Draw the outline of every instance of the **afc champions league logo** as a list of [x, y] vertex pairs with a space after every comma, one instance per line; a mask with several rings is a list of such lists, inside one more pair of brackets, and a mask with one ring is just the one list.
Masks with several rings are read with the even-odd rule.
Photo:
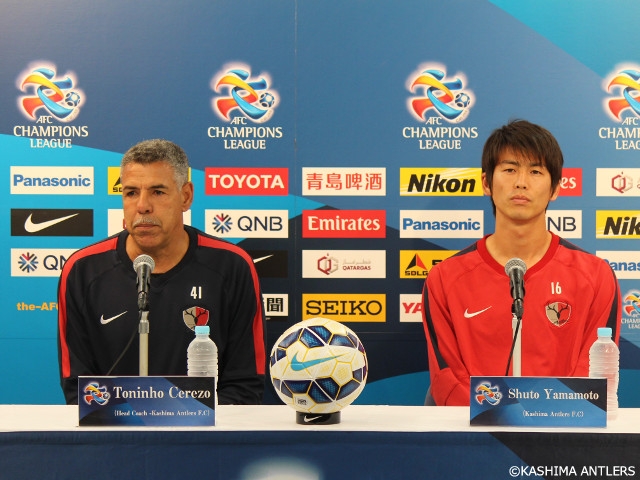
[[76, 87], [77, 81], [74, 74], [69, 72], [59, 76], [54, 65], [50, 64], [35, 64], [19, 75], [15, 85], [26, 94], [18, 97], [18, 108], [28, 119], [37, 120], [37, 114], [52, 117], [61, 122], [70, 122], [78, 116], [81, 106], [84, 101], [84, 92]]
[[452, 77], [448, 77], [444, 66], [436, 64], [425, 64], [407, 78], [406, 87], [414, 95], [407, 99], [407, 107], [409, 111], [416, 119], [433, 123], [440, 122], [429, 122], [427, 117], [436, 116], [450, 123], [457, 123], [463, 121], [467, 116], [475, 101], [473, 92], [466, 87], [467, 82], [463, 75], [459, 73]]
[[275, 109], [279, 103], [278, 93], [270, 87], [271, 81], [268, 74], [262, 73], [256, 77], [252, 77], [250, 68], [243, 65], [232, 65], [223, 69], [223, 71], [215, 75], [211, 81], [211, 88], [218, 95], [212, 99], [212, 109], [221, 119], [233, 123], [245, 123], [243, 122], [233, 122], [232, 116], [245, 118], [255, 123], [262, 123], [268, 121], [272, 116]]
[[633, 64], [626, 64], [619, 67], [606, 78], [603, 83], [603, 89], [611, 95], [603, 100], [604, 111], [615, 121], [619, 121], [624, 123], [625, 118], [634, 118], [633, 125], [638, 123], [634, 120], [640, 116], [640, 66]]
[[107, 392], [107, 387], [101, 385], [97, 382], [94, 381], [89, 383], [85, 386], [83, 391], [84, 395], [83, 399], [86, 404], [90, 405], [94, 402], [98, 405], [102, 406], [106, 405], [109, 401], [111, 395]]
[[503, 396], [500, 391], [498, 386], [493, 386], [488, 382], [482, 382], [476, 387], [475, 391], [476, 395], [475, 397], [477, 404], [482, 405], [486, 401], [489, 405], [495, 406], [499, 404]]

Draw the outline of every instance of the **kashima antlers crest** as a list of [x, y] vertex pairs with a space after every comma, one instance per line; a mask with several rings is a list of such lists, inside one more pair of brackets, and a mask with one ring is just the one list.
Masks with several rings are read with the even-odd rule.
[[186, 326], [193, 330], [195, 329], [195, 326], [203, 326], [208, 324], [209, 318], [209, 311], [201, 307], [196, 306], [183, 310], [182, 316]]

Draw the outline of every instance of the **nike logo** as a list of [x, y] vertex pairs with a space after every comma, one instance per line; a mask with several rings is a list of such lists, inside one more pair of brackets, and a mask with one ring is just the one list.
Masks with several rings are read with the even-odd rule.
[[336, 358], [341, 355], [338, 355], [311, 360], [306, 361], [302, 362], [297, 359], [297, 351], [293, 357], [290, 364], [292, 370], [296, 371], [300, 371], [305, 369], [316, 365]]
[[490, 306], [486, 308], [485, 309], [474, 312], [468, 312], [468, 309], [465, 310], [464, 315], [465, 318], [472, 318], [490, 309], [492, 307]]
[[62, 222], [73, 217], [78, 215], [78, 213], [70, 215], [38, 223], [34, 223], [32, 220], [32, 214], [27, 218], [24, 225], [25, 231], [31, 233], [35, 233]]
[[255, 264], [267, 259], [273, 257], [273, 255], [269, 255], [262, 257], [254, 259], [253, 258], [253, 263]]
[[118, 318], [127, 313], [127, 311], [125, 311], [121, 313], [112, 317], [108, 318], [105, 319], [103, 315], [101, 316], [100, 321], [101, 324], [105, 325]]
[[305, 416], [304, 418], [304, 422], [307, 423], [312, 422], [314, 421], [322, 418], [322, 416], [318, 416], [310, 417]]

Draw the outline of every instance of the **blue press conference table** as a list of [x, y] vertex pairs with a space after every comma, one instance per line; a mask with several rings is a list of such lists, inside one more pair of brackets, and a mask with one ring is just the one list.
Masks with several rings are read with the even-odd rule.
[[325, 426], [299, 425], [295, 423], [295, 412], [287, 406], [219, 406], [216, 427], [78, 427], [77, 407], [59, 406], [0, 405], [0, 479], [184, 479], [188, 478], [207, 479], [379, 479], [438, 478], [442, 479], [577, 478], [640, 478], [640, 409], [623, 409], [607, 428], [562, 428], [470, 427], [468, 407], [350, 406], [343, 411], [341, 424]]

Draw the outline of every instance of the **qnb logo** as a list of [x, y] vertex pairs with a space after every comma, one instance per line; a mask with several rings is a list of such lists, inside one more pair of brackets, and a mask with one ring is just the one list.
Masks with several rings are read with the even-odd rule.
[[[613, 95], [613, 98], [605, 99], [605, 111], [615, 120], [622, 120], [622, 112], [631, 112], [633, 118], [640, 117], [640, 102], [637, 100], [640, 95], [640, 85], [638, 81], [640, 78], [640, 70], [635, 66], [630, 66], [622, 69], [612, 75], [609, 79], [605, 80], [605, 90]], [[636, 125], [635, 121], [627, 123]]]
[[451, 123], [462, 121], [468, 115], [468, 111], [474, 102], [473, 93], [468, 90], [463, 90], [465, 86], [465, 80], [459, 76], [447, 81], [445, 72], [439, 66], [426, 68], [410, 77], [407, 82], [407, 88], [417, 95], [408, 99], [408, 109], [417, 119], [426, 120], [429, 113], [434, 113], [439, 117]]
[[478, 385], [475, 390], [476, 395], [475, 398], [477, 403], [481, 405], [486, 401], [490, 405], [494, 406], [499, 404], [502, 398], [502, 394], [497, 386], [493, 386], [487, 382], [483, 382]]
[[85, 394], [83, 398], [85, 403], [90, 406], [94, 402], [102, 407], [108, 403], [111, 396], [108, 392], [106, 386], [101, 386], [96, 382], [91, 382], [84, 387], [83, 393]]
[[23, 96], [19, 99], [19, 104], [23, 112], [28, 118], [36, 119], [36, 113], [44, 111], [45, 115], [52, 116], [63, 122], [69, 122], [77, 117], [84, 94], [81, 90], [74, 89], [75, 81], [72, 74], [67, 73], [63, 79], [56, 79], [55, 67], [39, 66], [21, 77], [18, 83], [21, 91], [31, 94]]
[[72, 249], [11, 249], [11, 277], [55, 277], [59, 276], [63, 266], [69, 257], [76, 250]]
[[[266, 121], [273, 115], [273, 111], [278, 103], [278, 93], [269, 88], [269, 81], [265, 74], [254, 80], [250, 79], [251, 73], [244, 68], [231, 68], [218, 77], [214, 77], [211, 83], [212, 89], [223, 95], [212, 100], [213, 110], [224, 120], [231, 120], [231, 113], [239, 113], [241, 117], [257, 123]], [[245, 123], [241, 121], [231, 123]]]
[[205, 210], [205, 232], [209, 234], [225, 238], [288, 238], [288, 210], [232, 210], [226, 211]]
[[18, 261], [19, 268], [22, 272], [29, 273], [34, 272], [38, 267], [38, 257], [34, 254], [27, 252], [20, 255]]
[[229, 214], [221, 213], [213, 216], [213, 230], [218, 233], [224, 234], [230, 232], [233, 225], [233, 221]]

